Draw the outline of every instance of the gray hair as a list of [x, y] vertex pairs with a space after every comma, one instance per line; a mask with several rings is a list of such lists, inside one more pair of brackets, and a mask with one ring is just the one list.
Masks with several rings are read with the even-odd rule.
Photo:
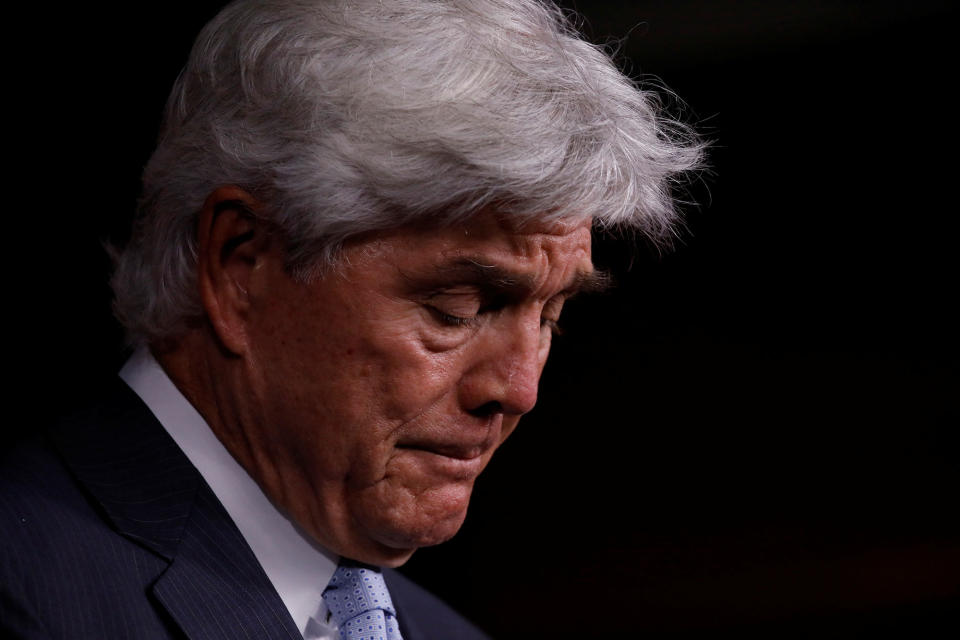
[[290, 273], [305, 279], [334, 262], [343, 241], [362, 232], [390, 229], [421, 220], [450, 225], [490, 208], [517, 220], [591, 218], [601, 227], [637, 229], [655, 241], [669, 237], [675, 217], [670, 184], [700, 161], [702, 146], [688, 129], [660, 114], [656, 95], [640, 90], [617, 69], [602, 49], [581, 39], [558, 7], [541, 0], [239, 0], [229, 5], [202, 30], [169, 98], [159, 143], [143, 174], [143, 193], [130, 244], [117, 255], [114, 277], [115, 312], [134, 343], [174, 337], [202, 314], [196, 282], [196, 217], [207, 196], [220, 185], [233, 184], [246, 190], [267, 205], [266, 215], [285, 240]]

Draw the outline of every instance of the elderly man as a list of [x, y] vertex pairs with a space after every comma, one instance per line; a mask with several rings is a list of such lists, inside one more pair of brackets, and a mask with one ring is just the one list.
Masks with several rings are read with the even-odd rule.
[[696, 163], [700, 148], [654, 112], [649, 97], [633, 86], [599, 50], [578, 38], [555, 7], [533, 0], [241, 0], [228, 6], [203, 30], [170, 97], [160, 142], [144, 172], [142, 200], [130, 244], [116, 256], [115, 311], [137, 349], [116, 384], [86, 410], [15, 453], [2, 473], [0, 627], [17, 638], [479, 638], [483, 635], [436, 599], [387, 568], [403, 564], [417, 548], [450, 539], [463, 522], [475, 479], [536, 400], [538, 382], [565, 299], [600, 282], [591, 263], [591, 227], [639, 229], [655, 238], [669, 232], [672, 215], [669, 180]]

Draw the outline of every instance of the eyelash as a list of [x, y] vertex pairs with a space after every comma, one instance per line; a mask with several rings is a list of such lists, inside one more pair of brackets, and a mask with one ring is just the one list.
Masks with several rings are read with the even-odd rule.
[[[479, 316], [469, 317], [464, 317], [456, 316], [445, 313], [434, 307], [430, 307], [434, 314], [445, 324], [452, 327], [463, 327], [472, 325], [478, 320]], [[550, 320], [546, 318], [541, 318], [541, 327], [545, 326], [549, 328], [551, 333], [556, 336], [563, 333], [562, 329], [559, 325], [558, 321]]]
[[558, 321], [550, 320], [542, 317], [541, 322], [541, 326], [547, 326], [553, 336], [558, 336], [563, 334], [563, 330], [560, 326]]
[[445, 324], [451, 326], [467, 326], [474, 323], [477, 319], [477, 317], [464, 317], [456, 316], [445, 313], [434, 307], [429, 307], [439, 319]]

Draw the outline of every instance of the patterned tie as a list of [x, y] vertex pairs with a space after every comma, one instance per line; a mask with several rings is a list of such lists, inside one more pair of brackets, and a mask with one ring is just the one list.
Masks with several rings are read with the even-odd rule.
[[346, 640], [402, 640], [396, 619], [396, 612], [380, 571], [373, 567], [355, 564], [344, 559], [335, 572], [322, 596], [339, 628], [341, 639]]

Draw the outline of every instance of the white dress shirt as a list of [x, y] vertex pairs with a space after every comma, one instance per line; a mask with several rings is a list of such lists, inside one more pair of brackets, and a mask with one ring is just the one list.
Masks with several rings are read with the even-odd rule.
[[258, 485], [224, 447], [198, 412], [180, 392], [146, 348], [141, 348], [134, 353], [121, 370], [120, 376], [143, 401], [208, 484], [243, 536], [282, 600], [301, 633], [309, 640], [336, 640], [340, 637], [332, 620], [327, 624], [328, 612], [321, 595], [337, 567], [338, 556], [318, 545], [270, 501]]

